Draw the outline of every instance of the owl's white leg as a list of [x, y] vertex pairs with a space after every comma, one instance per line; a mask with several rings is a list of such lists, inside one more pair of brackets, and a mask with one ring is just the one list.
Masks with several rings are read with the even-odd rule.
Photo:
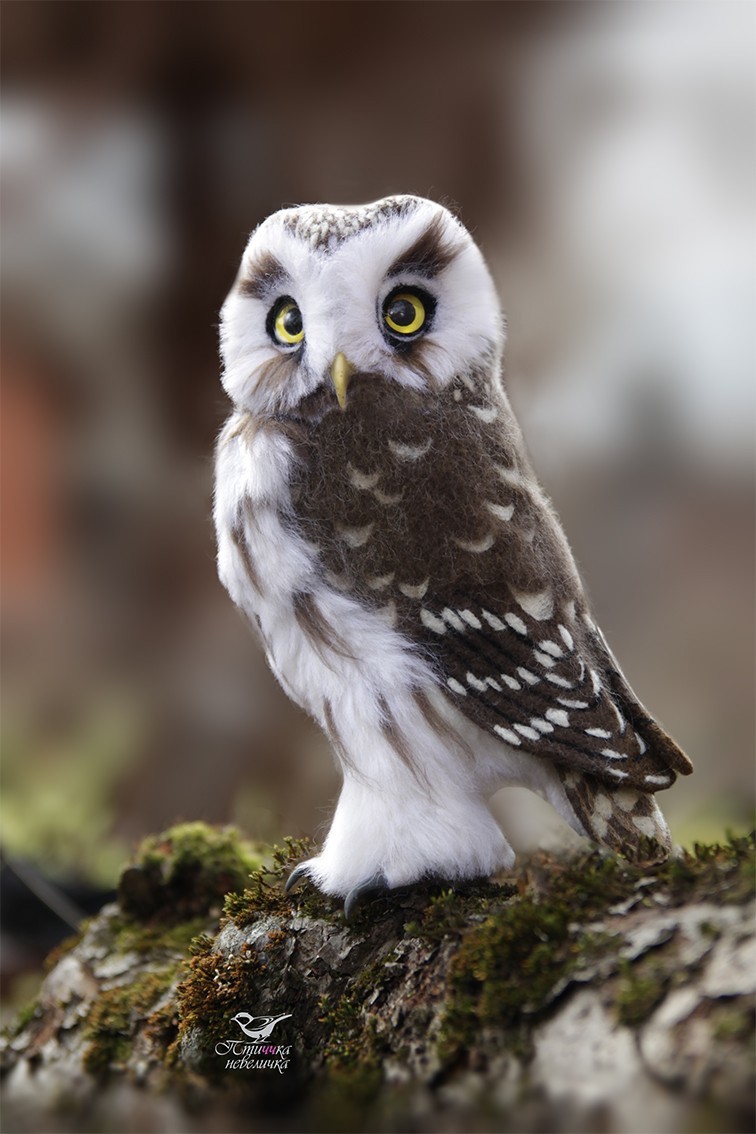
[[394, 777], [391, 784], [362, 779], [349, 771], [321, 854], [302, 865], [314, 883], [327, 894], [343, 897], [360, 888], [384, 884], [390, 888], [410, 884], [425, 877], [436, 876], [451, 880], [487, 876], [514, 863], [514, 854], [482, 797], [439, 793], [437, 784], [431, 792], [408, 772]]

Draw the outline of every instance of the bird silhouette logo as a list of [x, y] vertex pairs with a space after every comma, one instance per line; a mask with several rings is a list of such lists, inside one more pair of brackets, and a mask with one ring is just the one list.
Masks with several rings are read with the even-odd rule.
[[254, 1016], [246, 1012], [240, 1012], [230, 1020], [237, 1024], [245, 1035], [252, 1040], [262, 1040], [269, 1037], [278, 1023], [285, 1019], [290, 1018], [292, 1014], [284, 1014], [276, 1016], [268, 1015]]

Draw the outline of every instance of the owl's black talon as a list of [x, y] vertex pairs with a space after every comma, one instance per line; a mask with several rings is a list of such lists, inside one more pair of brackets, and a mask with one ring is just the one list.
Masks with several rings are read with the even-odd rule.
[[285, 892], [289, 893], [298, 882], [304, 877], [309, 877], [309, 863], [305, 862], [299, 864], [290, 874], [285, 884]]
[[344, 905], [344, 914], [346, 922], [350, 922], [352, 915], [357, 907], [369, 894], [388, 889], [389, 888], [385, 879], [381, 873], [376, 873], [372, 878], [349, 891], [346, 897]]

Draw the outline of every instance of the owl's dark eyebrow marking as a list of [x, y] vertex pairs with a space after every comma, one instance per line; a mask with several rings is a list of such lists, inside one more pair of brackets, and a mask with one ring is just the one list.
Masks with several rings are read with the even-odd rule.
[[277, 258], [270, 253], [262, 253], [252, 261], [245, 277], [239, 284], [239, 293], [244, 296], [262, 299], [279, 283], [286, 278], [287, 274], [283, 266]]
[[435, 277], [449, 265], [462, 249], [462, 243], [453, 241], [444, 235], [444, 225], [441, 217], [436, 217], [411, 246], [394, 261], [389, 269], [388, 275], [395, 276], [409, 273], [431, 278]]

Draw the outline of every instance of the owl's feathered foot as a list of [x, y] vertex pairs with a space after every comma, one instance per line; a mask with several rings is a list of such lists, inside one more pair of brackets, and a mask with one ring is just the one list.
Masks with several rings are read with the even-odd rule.
[[[376, 872], [371, 878], [350, 889], [346, 895], [344, 903], [344, 914], [346, 922], [350, 922], [355, 911], [368, 895], [390, 888], [382, 872]], [[313, 860], [308, 860], [298, 865], [289, 876], [285, 885], [285, 892], [289, 893], [304, 877], [312, 881], [310, 870]]]

